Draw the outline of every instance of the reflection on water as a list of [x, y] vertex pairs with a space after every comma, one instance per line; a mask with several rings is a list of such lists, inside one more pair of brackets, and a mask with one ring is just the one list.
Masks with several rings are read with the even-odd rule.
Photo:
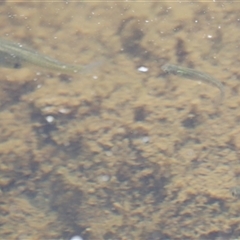
[[[234, 3], [169, 3], [165, 2], [158, 3], [121, 2], [95, 3], [60, 2], [56, 3], [14, 3], [2, 2], [1, 7], [1, 37], [25, 44], [48, 56], [76, 65], [86, 65], [101, 58], [105, 59], [103, 65], [81, 74], [72, 76], [28, 68], [12, 69], [1, 68], [0, 98], [0, 157], [1, 220], [0, 237], [7, 239], [73, 239], [78, 236], [84, 239], [152, 239], [238, 239], [238, 210], [239, 204], [238, 194], [232, 195], [232, 190], [237, 189], [240, 170], [238, 160], [240, 145], [239, 122], [238, 41], [238, 5]], [[202, 69], [218, 79], [225, 85], [226, 93], [224, 101], [216, 108], [213, 102], [218, 90], [210, 86], [166, 75], [160, 68], [167, 62], [196, 69]]]

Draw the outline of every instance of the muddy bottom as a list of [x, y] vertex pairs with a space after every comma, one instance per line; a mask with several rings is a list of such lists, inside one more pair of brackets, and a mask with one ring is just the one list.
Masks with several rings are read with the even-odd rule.
[[[115, 240], [224, 239], [237, 239], [240, 234], [240, 189], [240, 172], [239, 153], [240, 149], [239, 74], [239, 4], [218, 2], [208, 3], [157, 3], [123, 2], [93, 3], [75, 2], [53, 3], [12, 3], [5, 1], [0, 4], [1, 37], [16, 42], [20, 42], [46, 55], [69, 64], [91, 66], [80, 74], [67, 75], [32, 66], [16, 69], [0, 68], [0, 238], [22, 240], [58, 239], [69, 240], [72, 236], [79, 235], [85, 240]], [[219, 89], [208, 84], [164, 73], [160, 67], [167, 63], [200, 70], [212, 76], [223, 84], [225, 96], [222, 102], [218, 103]]]

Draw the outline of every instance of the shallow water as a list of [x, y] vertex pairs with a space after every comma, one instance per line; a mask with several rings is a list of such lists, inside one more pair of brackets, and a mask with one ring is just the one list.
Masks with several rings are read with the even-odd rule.
[[[17, 69], [0, 68], [0, 185], [1, 193], [0, 236], [4, 239], [68, 239], [79, 234], [84, 240], [95, 239], [235, 239], [239, 237], [238, 196], [232, 194], [232, 189], [239, 186], [240, 167], [239, 163], [240, 135], [238, 106], [240, 101], [239, 92], [239, 4], [218, 2], [212, 3], [142, 3], [136, 2], [76, 3], [10, 3], [6, 1], [0, 5], [0, 18], [1, 36], [26, 45], [46, 55], [67, 63], [77, 65], [86, 65], [102, 58], [107, 60], [103, 65], [79, 76], [59, 74], [47, 70], [27, 68]], [[167, 75], [160, 69], [166, 62], [206, 71], [224, 84], [226, 93], [224, 101], [217, 107], [212, 103], [219, 92], [215, 87]]]

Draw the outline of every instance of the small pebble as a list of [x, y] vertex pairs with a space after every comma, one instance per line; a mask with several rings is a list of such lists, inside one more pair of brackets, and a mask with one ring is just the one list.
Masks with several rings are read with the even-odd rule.
[[110, 180], [110, 176], [108, 175], [100, 175], [98, 178], [99, 181], [102, 182], [106, 182]]
[[45, 118], [48, 123], [52, 123], [54, 121], [54, 117], [52, 116], [48, 116]]
[[69, 240], [83, 240], [83, 238], [79, 236], [74, 236]]
[[149, 69], [146, 67], [142, 66], [138, 68], [138, 71], [143, 72], [148, 72]]
[[151, 139], [147, 136], [146, 136], [142, 138], [142, 142], [144, 143], [148, 143], [150, 140]]

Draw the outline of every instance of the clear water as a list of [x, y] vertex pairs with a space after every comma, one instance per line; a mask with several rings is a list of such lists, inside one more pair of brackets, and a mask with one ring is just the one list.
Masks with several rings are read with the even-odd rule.
[[[0, 17], [1, 37], [16, 42], [20, 42], [48, 56], [73, 65], [88, 65], [104, 58], [104, 64], [80, 75], [59, 74], [48, 70], [24, 67], [19, 69], [0, 68], [0, 184], [1, 194], [0, 235], [2, 239], [70, 239], [74, 236], [79, 236], [83, 239], [152, 239], [237, 239], [239, 235], [239, 194], [232, 194], [233, 189], [238, 189], [240, 172], [239, 163], [240, 138], [239, 133], [239, 23], [239, 3], [211, 2], [120, 2], [46, 2], [24, 3], [7, 1], [0, 4]], [[168, 63], [203, 70], [221, 81], [225, 88], [225, 99], [217, 108], [213, 101], [219, 93], [214, 87], [198, 82], [167, 75], [161, 70], [161, 66]]]

